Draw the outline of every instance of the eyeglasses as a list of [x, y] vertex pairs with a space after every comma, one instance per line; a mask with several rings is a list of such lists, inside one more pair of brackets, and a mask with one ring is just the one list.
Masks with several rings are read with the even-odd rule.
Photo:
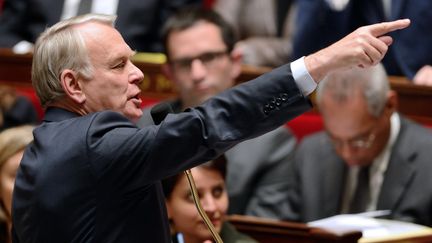
[[175, 70], [187, 73], [191, 71], [191, 67], [194, 60], [199, 60], [206, 68], [210, 68], [222, 57], [228, 54], [227, 51], [217, 51], [213, 52], [207, 52], [197, 56], [178, 59], [176, 60], [171, 60], [170, 63], [173, 67]]
[[375, 141], [376, 137], [376, 134], [372, 131], [366, 137], [349, 140], [343, 141], [345, 140], [338, 139], [330, 136], [330, 139], [334, 146], [338, 149], [342, 148], [345, 144], [346, 145], [350, 148], [355, 149], [367, 149], [371, 147]]

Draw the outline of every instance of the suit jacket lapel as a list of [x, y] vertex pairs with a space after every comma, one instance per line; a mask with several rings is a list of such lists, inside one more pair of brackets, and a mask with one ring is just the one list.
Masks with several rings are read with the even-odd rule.
[[330, 155], [324, 159], [328, 159], [328, 163], [322, 171], [324, 176], [323, 183], [323, 206], [322, 204], [324, 215], [332, 215], [339, 214], [340, 212], [342, 196], [345, 189], [346, 174], [347, 168], [345, 163], [333, 152], [333, 156]]
[[398, 205], [404, 194], [404, 192], [415, 175], [415, 160], [417, 153], [410, 143], [406, 133], [406, 121], [401, 118], [401, 127], [399, 135], [393, 147], [390, 159], [382, 186], [380, 196], [379, 194], [377, 209], [394, 209]]

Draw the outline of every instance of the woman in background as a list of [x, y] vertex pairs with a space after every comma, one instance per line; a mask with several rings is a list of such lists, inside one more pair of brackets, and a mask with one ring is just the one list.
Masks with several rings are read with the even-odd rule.
[[0, 242], [11, 242], [11, 238], [10, 234], [11, 230], [11, 213], [12, 193], [17, 169], [22, 158], [25, 147], [33, 140], [33, 136], [32, 132], [34, 127], [27, 125], [6, 129], [0, 133]]
[[[204, 210], [220, 235], [224, 243], [255, 243], [256, 241], [243, 234], [239, 233], [234, 227], [225, 220], [226, 213], [228, 208], [228, 197], [225, 185], [226, 163], [225, 156], [221, 157], [191, 169], [197, 189], [201, 204]], [[171, 223], [174, 243], [195, 243], [212, 242], [212, 237], [210, 232], [205, 225], [196, 208], [189, 188], [188, 180], [184, 174], [178, 174], [162, 181], [163, 188], [166, 199], [166, 204], [169, 218]]]

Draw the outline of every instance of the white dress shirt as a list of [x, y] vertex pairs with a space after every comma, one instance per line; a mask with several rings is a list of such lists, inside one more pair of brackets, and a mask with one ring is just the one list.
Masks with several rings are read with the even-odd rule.
[[313, 80], [313, 79], [307, 69], [304, 60], [305, 57], [301, 57], [290, 64], [292, 75], [298, 87], [305, 97], [306, 96], [310, 94], [315, 90], [317, 86], [317, 82]]
[[[112, 15], [116, 14], [118, 5], [118, 0], [92, 0], [92, 4], [91, 13], [108, 14]], [[65, 0], [64, 2], [62, 15], [61, 16], [61, 20], [67, 19], [76, 16], [78, 12], [79, 2], [80, 4], [81, 0]]]

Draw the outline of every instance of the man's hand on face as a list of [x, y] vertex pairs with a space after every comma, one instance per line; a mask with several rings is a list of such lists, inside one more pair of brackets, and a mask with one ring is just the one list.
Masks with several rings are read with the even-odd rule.
[[409, 26], [411, 20], [407, 19], [403, 19], [390, 22], [385, 22], [361, 27], [330, 46], [306, 57], [305, 62], [307, 69], [315, 81], [318, 82], [331, 72], [347, 69], [358, 66], [365, 68], [375, 65], [380, 62], [385, 55], [388, 49], [388, 46], [392, 44], [393, 41], [391, 37], [385, 34], [393, 31], [403, 29]]

